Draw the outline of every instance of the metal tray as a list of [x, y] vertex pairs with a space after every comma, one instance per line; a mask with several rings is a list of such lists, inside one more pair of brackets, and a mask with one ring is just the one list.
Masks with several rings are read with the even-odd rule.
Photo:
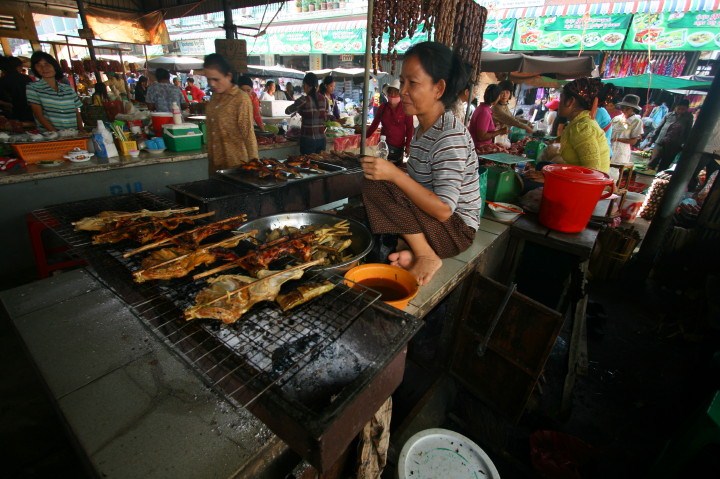
[[313, 162], [320, 167], [323, 173], [317, 173], [307, 170], [298, 169], [302, 178], [289, 178], [284, 180], [280, 180], [273, 178], [260, 178], [253, 173], [236, 168], [217, 170], [216, 174], [223, 178], [256, 188], [266, 190], [281, 187], [290, 184], [300, 182], [311, 179], [330, 176], [342, 173], [346, 171], [344, 167], [328, 163], [320, 162]]
[[352, 235], [352, 243], [349, 249], [353, 256], [346, 262], [312, 269], [328, 273], [342, 274], [358, 264], [372, 249], [374, 242], [373, 235], [367, 227], [358, 221], [325, 213], [307, 212], [299, 212], [297, 213], [285, 213], [263, 217], [247, 222], [235, 231], [242, 232], [253, 230], [258, 230], [256, 239], [263, 242], [271, 230], [288, 226], [299, 228], [309, 225], [331, 225], [344, 220], [349, 222]]

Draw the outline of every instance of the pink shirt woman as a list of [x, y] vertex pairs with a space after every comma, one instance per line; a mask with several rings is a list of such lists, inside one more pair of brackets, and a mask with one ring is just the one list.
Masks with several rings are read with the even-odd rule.
[[498, 102], [500, 92], [497, 85], [489, 85], [484, 94], [484, 102], [477, 107], [472, 117], [468, 128], [474, 142], [476, 149], [479, 145], [492, 143], [495, 136], [501, 135], [507, 133], [507, 128], [496, 129], [492, 115], [491, 106]]

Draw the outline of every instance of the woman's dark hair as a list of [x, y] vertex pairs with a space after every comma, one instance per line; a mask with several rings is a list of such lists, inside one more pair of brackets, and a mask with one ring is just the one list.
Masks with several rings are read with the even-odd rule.
[[252, 88], [254, 85], [252, 79], [247, 75], [240, 75], [237, 80], [238, 87], [239, 86], [248, 86]]
[[8, 74], [12, 73], [17, 72], [17, 68], [22, 66], [22, 61], [16, 57], [11, 56], [7, 57], [2, 57], [2, 61], [0, 64], [0, 68], [4, 72], [8, 73]]
[[450, 48], [438, 42], [427, 41], [412, 46], [405, 54], [405, 62], [409, 58], [413, 56], [417, 58], [423, 69], [432, 79], [435, 84], [443, 80], [445, 83], [445, 90], [440, 100], [448, 109], [457, 101], [458, 95], [468, 83], [469, 75], [468, 68]]
[[55, 79], [59, 80], [63, 78], [62, 70], [57, 60], [47, 53], [42, 51], [37, 51], [32, 54], [31, 59], [31, 69], [36, 76], [40, 78], [40, 74], [34, 69], [37, 63], [43, 60], [50, 64], [54, 67], [55, 71]]
[[147, 82], [148, 80], [148, 78], [143, 75], [141, 75], [138, 79], [138, 83]]
[[169, 80], [170, 79], [170, 75], [169, 71], [163, 68], [157, 68], [155, 72], [155, 75], [158, 82], [163, 81]]
[[583, 109], [590, 110], [593, 106], [594, 100], [599, 96], [602, 85], [601, 79], [594, 78], [580, 77], [564, 85], [563, 90], [563, 94], [566, 100], [570, 97], [574, 98]]
[[217, 53], [213, 53], [205, 56], [204, 59], [203, 68], [209, 68], [214, 69], [225, 75], [230, 74], [233, 78], [233, 82], [235, 76], [232, 68], [229, 62], [221, 55]]
[[313, 102], [317, 105], [317, 98], [318, 80], [316, 74], [312, 73], [313, 72], [308, 72], [303, 79], [303, 84], [307, 84], [310, 89], [308, 93], [309, 98], [311, 98]]
[[621, 91], [612, 83], [604, 83], [598, 95], [598, 105], [603, 107], [610, 103], [616, 103], [616, 99]]
[[682, 106], [689, 107], [690, 103], [688, 99], [683, 98], [676, 102], [673, 106], [673, 108], [678, 106]]
[[497, 84], [490, 84], [486, 89], [484, 93], [483, 100], [485, 104], [491, 104], [495, 102], [499, 97], [501, 91]]
[[272, 80], [267, 80], [265, 86], [265, 90], [266, 90], [271, 86], [275, 84], [276, 83]]
[[504, 80], [498, 83], [499, 90], [499, 94], [500, 93], [504, 91], [509, 91], [512, 99], [512, 97], [514, 93], [515, 87], [511, 80]]
[[336, 82], [332, 75], [327, 75], [323, 80], [319, 87], [319, 89], [320, 93], [325, 94], [327, 91], [328, 86]]
[[109, 99], [107, 91], [107, 86], [102, 82], [97, 82], [95, 85], [95, 92], [94, 94], [99, 96], [100, 97], [104, 100], [109, 100]]

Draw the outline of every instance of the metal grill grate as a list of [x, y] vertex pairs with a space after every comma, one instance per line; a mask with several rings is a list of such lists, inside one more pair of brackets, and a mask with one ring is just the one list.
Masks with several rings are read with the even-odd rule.
[[[183, 311], [192, 305], [196, 294], [207, 285], [204, 280], [192, 281], [191, 276], [165, 281], [133, 282], [131, 272], [140, 268], [141, 255], [123, 258], [125, 248], [121, 245], [92, 245], [89, 232], [75, 232], [71, 222], [108, 210], [125, 211], [168, 209], [178, 207], [168, 200], [148, 193], [140, 193], [47, 207], [34, 212], [37, 218], [49, 226], [92, 266], [93, 273], [129, 305], [151, 330], [192, 367], [206, 382], [234, 404], [247, 407], [270, 390], [282, 391], [283, 397], [299, 406], [326, 384], [344, 384], [352, 380], [351, 376], [372, 367], [378, 355], [368, 355], [339, 343], [339, 339], [367, 308], [378, 300], [380, 294], [358, 285], [352, 289], [345, 286], [343, 277], [310, 277], [310, 280], [328, 279], [336, 285], [332, 291], [285, 314], [273, 303], [264, 302], [256, 305], [235, 324], [223, 325], [213, 320], [184, 321]], [[312, 373], [315, 388], [293, 386], [293, 377], [316, 362], [320, 358], [325, 374]], [[389, 339], [408, 333], [400, 327]], [[302, 281], [286, 283], [283, 290], [289, 290]], [[329, 364], [343, 366], [333, 368]]]

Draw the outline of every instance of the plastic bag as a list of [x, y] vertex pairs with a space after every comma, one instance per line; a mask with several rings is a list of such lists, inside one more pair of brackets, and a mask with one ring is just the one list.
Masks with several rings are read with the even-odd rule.
[[511, 144], [510, 140], [508, 136], [509, 135], [499, 135], [495, 137], [495, 144], [502, 146], [507, 149], [508, 148], [510, 148]]
[[288, 121], [288, 127], [291, 128], [295, 127], [300, 128], [302, 124], [302, 119], [300, 115], [298, 114], [292, 114]]

